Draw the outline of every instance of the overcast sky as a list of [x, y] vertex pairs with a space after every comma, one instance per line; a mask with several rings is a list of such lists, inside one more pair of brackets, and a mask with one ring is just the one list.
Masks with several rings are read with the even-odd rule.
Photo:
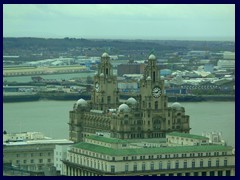
[[201, 5], [190, 5], [186, 4], [174, 5], [161, 4], [143, 5], [139, 4], [121, 5], [102, 4], [90, 5], [78, 4], [80, 5], [57, 5], [39, 5], [35, 4], [23, 5], [17, 5], [5, 4], [3, 7], [3, 33], [4, 37], [32, 37], [61, 38], [65, 37], [86, 38], [96, 38], [127, 39], [149, 39], [204, 40], [234, 40], [235, 36], [235, 5], [226, 4], [220, 5], [213, 4]]

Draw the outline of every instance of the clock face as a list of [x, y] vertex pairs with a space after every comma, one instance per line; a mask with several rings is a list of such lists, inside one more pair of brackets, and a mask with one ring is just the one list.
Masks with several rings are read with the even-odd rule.
[[95, 88], [98, 93], [100, 89], [99, 84], [97, 81], [95, 84]]
[[152, 95], [156, 98], [160, 97], [162, 93], [162, 91], [160, 87], [157, 86], [153, 88], [152, 91]]

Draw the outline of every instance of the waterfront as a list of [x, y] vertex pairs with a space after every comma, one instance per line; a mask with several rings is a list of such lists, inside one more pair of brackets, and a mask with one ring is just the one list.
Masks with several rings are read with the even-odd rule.
[[[3, 103], [3, 130], [6, 130], [8, 132], [31, 131], [42, 131], [45, 135], [56, 138], [64, 138], [68, 139], [68, 132], [69, 110], [71, 110], [75, 101], [51, 101], [45, 100], [43, 101], [30, 102], [8, 103]], [[185, 102], [181, 103], [185, 108], [186, 114], [190, 116], [190, 127], [192, 128], [191, 133], [201, 135], [202, 131], [203, 132], [219, 131], [223, 133], [223, 137], [229, 145], [235, 145], [235, 102]], [[173, 103], [169, 103], [169, 107], [170, 105]]]
[[68, 74], [70, 73], [64, 74], [57, 74], [41, 75], [24, 76], [5, 77], [4, 76], [3, 81], [12, 82], [23, 82], [21, 83], [26, 82], [30, 82], [32, 81], [31, 77], [34, 76], [40, 76], [45, 79], [54, 79], [59, 81], [64, 80], [76, 79], [77, 77], [77, 79], [82, 78], [86, 78], [88, 76], [94, 77], [93, 76], [95, 72], [83, 72], [81, 73], [76, 73]]

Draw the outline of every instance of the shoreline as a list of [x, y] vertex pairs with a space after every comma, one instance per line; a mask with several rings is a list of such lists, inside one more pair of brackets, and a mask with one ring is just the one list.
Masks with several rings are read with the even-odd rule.
[[[9, 94], [8, 95], [4, 94], [3, 97], [3, 103], [14, 102], [22, 102], [37, 101], [46, 99], [47, 100], [65, 101], [76, 100], [76, 101], [81, 98], [82, 98], [86, 100], [90, 100], [92, 95], [88, 94], [70, 93], [52, 93], [50, 94], [17, 94], [13, 95]], [[216, 101], [216, 102], [223, 101], [235, 101], [235, 95], [189, 95], [185, 95], [183, 96], [168, 96], [168, 101], [171, 102], [197, 102]], [[139, 98], [135, 95], [124, 94], [120, 94], [120, 99], [125, 100], [126, 100], [131, 97], [138, 99]]]

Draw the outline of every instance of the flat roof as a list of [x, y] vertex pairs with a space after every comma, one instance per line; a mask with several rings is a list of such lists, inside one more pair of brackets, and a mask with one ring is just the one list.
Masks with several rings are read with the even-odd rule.
[[170, 132], [172, 133], [167, 133], [167, 135], [181, 137], [188, 138], [197, 139], [201, 139], [203, 140], [210, 139], [204, 136], [196, 135], [186, 133], [174, 132]]
[[199, 152], [206, 152], [219, 151], [223, 151], [232, 150], [231, 146], [212, 145], [192, 146], [184, 146], [170, 147], [166, 147], [146, 148], [139, 148], [119, 149], [115, 149], [97, 145], [84, 142], [83, 142], [73, 145], [73, 147], [82, 149], [87, 150], [93, 152], [109, 155], [114, 156], [120, 156], [135, 155], [139, 155], [158, 154], [177, 153]]
[[14, 142], [4, 143], [4, 145], [9, 146], [24, 145], [40, 144], [72, 144], [73, 142], [69, 140], [65, 139], [45, 139], [43, 140], [32, 140], [24, 141]]
[[128, 143], [128, 141], [120, 139], [114, 138], [108, 138], [103, 136], [92, 135], [90, 136], [85, 137], [88, 139], [104, 142], [109, 143]]

